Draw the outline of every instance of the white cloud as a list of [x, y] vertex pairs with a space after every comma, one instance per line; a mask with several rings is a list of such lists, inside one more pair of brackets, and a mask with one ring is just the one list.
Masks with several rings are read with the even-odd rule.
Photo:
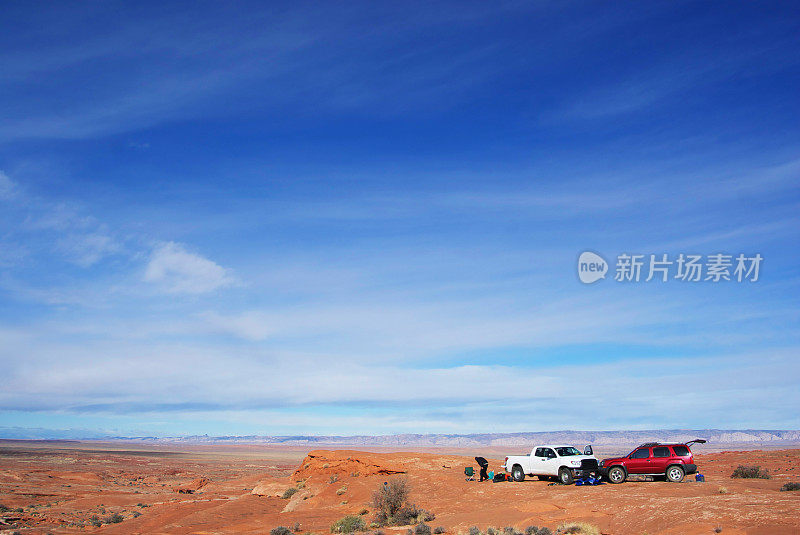
[[[4, 344], [0, 350], [0, 361], [7, 357], [5, 389], [0, 395], [0, 408], [10, 409], [165, 415], [179, 411], [204, 410], [210, 419], [234, 411], [272, 411], [273, 416], [288, 408], [300, 409], [312, 418], [307, 422], [285, 422], [295, 433], [302, 424], [322, 428], [318, 419], [324, 417], [333, 434], [349, 434], [371, 426], [384, 432], [429, 430], [451, 432], [470, 420], [473, 431], [628, 428], [679, 428], [689, 424], [685, 414], [691, 414], [691, 426], [725, 427], [760, 426], [767, 421], [780, 428], [795, 428], [798, 417], [789, 409], [797, 404], [795, 347], [758, 352], [643, 360], [636, 358], [604, 364], [554, 362], [552, 366], [538, 369], [491, 365], [418, 368], [406, 365], [358, 365], [319, 355], [277, 354], [216, 348], [203, 345], [97, 342], [52, 345], [36, 338], [34, 333], [0, 332]], [[320, 406], [370, 404], [375, 410], [363, 412], [363, 423], [348, 421], [351, 411], [317, 412]], [[19, 347], [31, 348], [28, 360], [14, 360]], [[138, 371], [122, 384], [116, 379], [130, 371], [133, 361]], [[670, 385], [667, 393], [654, 392], [653, 385]], [[387, 426], [386, 416], [398, 419]], [[751, 409], [730, 410], [740, 404]], [[766, 389], [775, 394], [764, 399]], [[270, 427], [280, 423], [270, 417]], [[95, 355], [105, 355], [101, 363]]]
[[214, 262], [198, 254], [187, 251], [183, 245], [173, 242], [158, 245], [153, 251], [144, 276], [145, 281], [157, 284], [172, 293], [186, 293], [197, 294], [211, 291], [233, 284], [233, 278], [227, 270]]
[[16, 184], [2, 171], [0, 171], [0, 199], [7, 199], [11, 198], [14, 194], [16, 189]]
[[213, 312], [207, 312], [200, 315], [201, 318], [206, 321], [211, 328], [217, 331], [235, 336], [246, 340], [255, 341], [260, 341], [265, 339], [275, 331], [275, 318], [267, 314], [256, 311], [250, 311], [239, 314], [230, 316], [223, 315]]
[[72, 234], [59, 241], [59, 249], [66, 254], [67, 258], [74, 263], [82, 267], [90, 267], [105, 257], [120, 251], [121, 247], [113, 238], [102, 232], [93, 232], [82, 234]]

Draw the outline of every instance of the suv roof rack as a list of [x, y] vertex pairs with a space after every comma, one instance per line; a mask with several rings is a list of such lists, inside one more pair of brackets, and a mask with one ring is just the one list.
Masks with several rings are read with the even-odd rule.
[[662, 444], [659, 442], [648, 442], [640, 445], [639, 448], [644, 447], [649, 447], [656, 446]]

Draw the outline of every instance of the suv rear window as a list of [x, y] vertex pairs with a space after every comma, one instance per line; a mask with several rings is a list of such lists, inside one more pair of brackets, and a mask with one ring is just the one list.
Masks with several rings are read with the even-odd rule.
[[632, 459], [640, 459], [649, 458], [649, 450], [646, 448], [642, 448], [633, 452], [631, 456]]
[[688, 447], [683, 445], [676, 445], [678, 446], [673, 446], [673, 450], [676, 455], [682, 457], [691, 455]]
[[653, 457], [658, 458], [663, 458], [670, 457], [671, 455], [669, 448], [665, 447], [654, 447], [652, 451], [653, 451]]

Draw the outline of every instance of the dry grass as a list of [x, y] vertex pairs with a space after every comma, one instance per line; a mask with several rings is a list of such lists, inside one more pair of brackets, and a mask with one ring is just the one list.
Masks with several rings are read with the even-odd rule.
[[557, 534], [569, 535], [567, 534], [578, 535], [601, 535], [600, 529], [594, 525], [583, 522], [567, 522], [559, 526], [557, 530]]

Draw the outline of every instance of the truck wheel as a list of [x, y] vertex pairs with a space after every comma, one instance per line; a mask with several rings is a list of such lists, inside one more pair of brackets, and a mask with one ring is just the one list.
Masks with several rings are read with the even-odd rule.
[[520, 482], [524, 481], [525, 477], [524, 471], [522, 469], [520, 465], [514, 465], [513, 469], [512, 470], [512, 474], [514, 481], [519, 482]]
[[573, 483], [573, 474], [570, 469], [562, 466], [559, 470], [559, 473], [558, 477], [560, 482], [565, 485], [569, 485]]
[[608, 479], [610, 483], [615, 484], [623, 483], [626, 479], [626, 474], [623, 468], [616, 466], [609, 469], [608, 474]]
[[684, 479], [685, 473], [684, 469], [680, 466], [676, 465], [672, 465], [667, 468], [666, 473], [666, 477], [667, 481], [676, 483], [680, 482]]

